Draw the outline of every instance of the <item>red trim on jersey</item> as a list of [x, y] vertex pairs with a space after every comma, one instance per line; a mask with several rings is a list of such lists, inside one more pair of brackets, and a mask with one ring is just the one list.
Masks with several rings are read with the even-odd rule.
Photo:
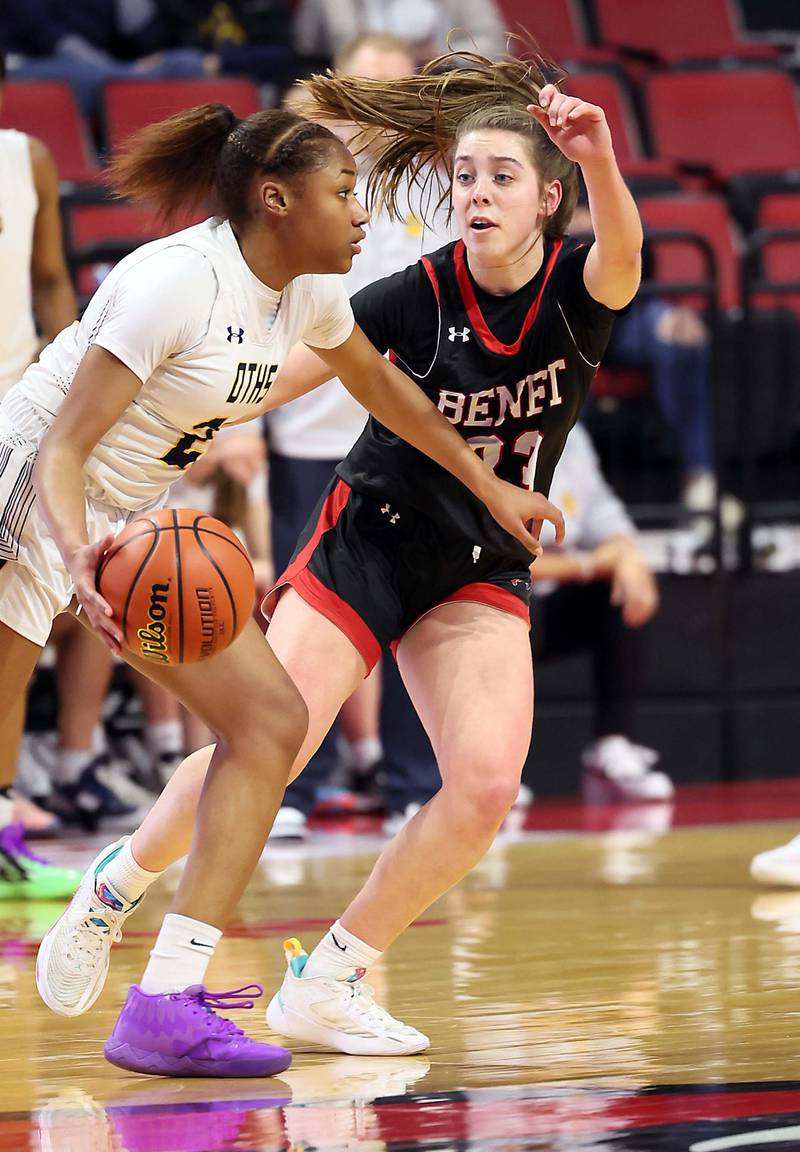
[[429, 258], [423, 255], [421, 262], [427, 274], [433, 289], [437, 303], [440, 304], [440, 294], [438, 281], [435, 270]]
[[379, 642], [367, 625], [354, 609], [334, 592], [326, 587], [307, 567], [282, 582], [293, 588], [304, 601], [329, 620], [343, 632], [359, 652], [366, 665], [365, 676], [369, 674], [380, 659], [381, 649]]
[[501, 355], [514, 355], [518, 353], [523, 339], [536, 320], [543, 293], [563, 244], [563, 240], [559, 239], [554, 242], [552, 251], [547, 264], [540, 289], [527, 314], [518, 338], [512, 345], [504, 344], [493, 335], [481, 311], [474, 288], [466, 264], [464, 241], [459, 240], [454, 247], [453, 254], [457, 283], [472, 327], [488, 350]]
[[396, 659], [399, 644], [412, 628], [442, 604], [465, 602], [483, 604], [517, 617], [521, 619], [531, 628], [530, 608], [518, 597], [506, 589], [487, 582], [477, 582], [463, 586], [433, 606], [416, 619], [403, 634], [391, 643], [390, 648]]

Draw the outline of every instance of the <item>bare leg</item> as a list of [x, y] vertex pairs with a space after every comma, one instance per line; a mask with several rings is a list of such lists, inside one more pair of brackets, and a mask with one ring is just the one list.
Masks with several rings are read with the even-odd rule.
[[366, 883], [340, 919], [345, 928], [372, 947], [384, 951], [410, 923], [459, 880], [483, 857], [514, 801], [530, 739], [533, 699], [532, 667], [527, 626], [520, 619], [485, 606], [467, 603], [442, 605], [414, 627], [401, 644], [398, 654], [401, 673], [437, 755], [443, 786], [385, 849]]
[[[271, 649], [292, 677], [307, 705], [309, 717], [308, 731], [291, 768], [290, 779], [298, 774], [319, 745], [345, 699], [363, 677], [365, 669], [361, 656], [340, 630], [303, 601], [293, 590], [289, 589], [281, 598], [268, 632], [269, 645], [260, 642], [267, 651]], [[133, 837], [132, 849], [138, 863], [148, 871], [159, 872], [185, 854], [192, 840], [196, 811], [208, 767], [212, 760], [213, 748], [204, 748], [190, 755], [181, 765]], [[267, 725], [274, 714], [272, 705], [265, 699], [253, 706], [266, 715]], [[273, 819], [283, 791], [282, 785], [272, 812]], [[224, 671], [219, 668], [219, 682], [224, 684]], [[262, 850], [268, 830], [268, 825], [258, 850]], [[320, 675], [320, 669], [327, 669], [327, 675]], [[217, 849], [226, 852], [227, 845]]]

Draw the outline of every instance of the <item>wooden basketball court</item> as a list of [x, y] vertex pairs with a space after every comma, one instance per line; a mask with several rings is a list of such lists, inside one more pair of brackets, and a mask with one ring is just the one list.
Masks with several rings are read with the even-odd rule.
[[[298, 1048], [292, 1068], [273, 1080], [197, 1081], [137, 1077], [106, 1064], [100, 1053], [129, 983], [138, 979], [177, 875], [173, 870], [147, 898], [113, 955], [111, 978], [95, 1010], [73, 1021], [55, 1016], [39, 1002], [32, 977], [36, 944], [60, 910], [58, 904], [0, 904], [0, 1152], [222, 1152], [229, 1149], [575, 1149], [702, 1152], [769, 1145], [800, 1149], [800, 891], [759, 889], [750, 879], [747, 866], [754, 852], [786, 841], [800, 827], [800, 786], [791, 782], [750, 784], [682, 789], [675, 807], [589, 811], [573, 803], [543, 802], [533, 805], [526, 830], [506, 832], [476, 871], [405, 934], [371, 978], [387, 1008], [431, 1035], [430, 1053], [408, 1058], [356, 1058]], [[374, 831], [356, 835], [349, 827], [317, 833], [308, 844], [269, 848], [208, 975], [210, 988], [233, 988], [258, 980], [270, 995], [283, 976], [282, 938], [295, 934], [310, 948], [366, 874], [382, 841]], [[109, 837], [53, 844], [50, 856], [82, 868]], [[233, 1016], [253, 1034], [268, 1038], [262, 1007]]]

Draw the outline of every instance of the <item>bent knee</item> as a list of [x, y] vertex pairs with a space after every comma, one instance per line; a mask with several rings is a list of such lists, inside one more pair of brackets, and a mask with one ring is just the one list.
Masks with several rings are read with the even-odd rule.
[[520, 771], [509, 772], [507, 765], [500, 767], [485, 765], [482, 772], [472, 772], [466, 779], [456, 774], [449, 786], [445, 785], [446, 794], [456, 810], [455, 820], [459, 823], [465, 823], [475, 831], [491, 832], [498, 828], [510, 811], [518, 795], [520, 780]]
[[299, 692], [288, 679], [285, 683], [243, 709], [238, 709], [222, 735], [229, 746], [235, 748], [261, 749], [261, 756], [266, 749], [292, 761], [299, 751], [308, 730], [308, 709]]

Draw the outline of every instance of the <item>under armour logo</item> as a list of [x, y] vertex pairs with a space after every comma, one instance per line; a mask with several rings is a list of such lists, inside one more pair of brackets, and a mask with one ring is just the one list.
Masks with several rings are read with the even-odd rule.
[[450, 342], [455, 342], [457, 336], [463, 342], [467, 342], [469, 339], [470, 328], [466, 327], [460, 331], [456, 330], [454, 326], [449, 326], [449, 336], [448, 338]]
[[477, 563], [480, 557], [482, 551], [482, 547], [477, 545], [473, 547], [472, 554], [472, 559], [473, 563]]
[[240, 327], [238, 330], [234, 330], [232, 326], [227, 326], [227, 341], [231, 343], [235, 341], [239, 344], [243, 344], [244, 334], [244, 329]]
[[392, 513], [390, 504], [386, 503], [380, 510], [383, 515], [389, 515], [390, 521], [391, 524], [395, 524], [400, 518], [400, 514], [396, 513]]

